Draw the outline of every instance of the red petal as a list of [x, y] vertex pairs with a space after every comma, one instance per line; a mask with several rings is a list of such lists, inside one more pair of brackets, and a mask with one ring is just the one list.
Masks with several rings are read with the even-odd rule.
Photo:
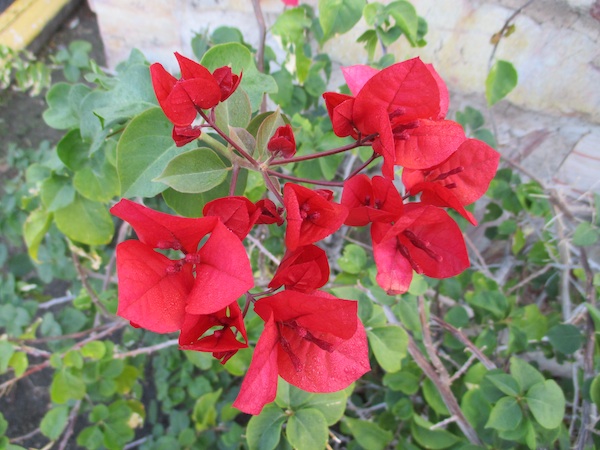
[[[437, 207], [415, 203], [405, 205], [405, 212], [387, 233], [384, 239], [392, 238], [396, 236], [408, 249], [413, 260], [422, 270], [425, 275], [436, 278], [445, 278], [457, 275], [469, 267], [470, 263], [461, 230], [453, 219], [443, 210]], [[405, 231], [411, 233], [423, 244], [427, 244], [428, 252], [414, 245], [406, 235]]]
[[367, 81], [380, 71], [367, 65], [353, 65], [355, 66], [342, 67], [343, 76], [349, 89], [355, 97], [357, 95]]
[[194, 287], [190, 294], [186, 311], [191, 314], [211, 314], [231, 304], [247, 291], [254, 286], [253, 273], [244, 247], [240, 240], [219, 221], [207, 241], [198, 252], [200, 263], [196, 265], [196, 279]]
[[330, 235], [339, 229], [343, 223], [348, 212], [345, 206], [327, 200], [317, 191], [313, 191], [302, 186], [287, 182], [284, 186], [284, 202], [287, 213], [287, 226], [285, 240], [286, 247], [293, 251], [298, 247], [316, 242]]
[[278, 127], [274, 134], [270, 139], [267, 145], [268, 150], [274, 155], [280, 153], [286, 158], [291, 158], [296, 153], [296, 144], [295, 139], [291, 125], [287, 124], [284, 126]]
[[354, 335], [356, 329], [358, 305], [356, 301], [340, 299], [328, 294], [317, 291], [309, 295], [291, 290], [287, 290], [259, 300], [255, 303], [255, 312], [265, 320], [272, 314], [276, 322], [286, 322], [294, 320], [300, 325], [314, 334], [326, 333], [344, 339], [348, 339]]
[[174, 53], [177, 59], [182, 73], [182, 78], [179, 84], [182, 88], [189, 96], [193, 104], [203, 109], [208, 109], [217, 105], [221, 98], [221, 90], [218, 83], [208, 69], [190, 59], [183, 56], [178, 53]]
[[330, 274], [330, 270], [327, 257], [325, 251], [314, 245], [310, 245], [301, 247], [292, 252], [286, 253], [272, 280], [269, 284], [269, 288], [276, 289], [284, 285], [288, 289], [304, 292], [311, 292], [325, 285], [329, 279]]
[[284, 220], [281, 216], [279, 211], [274, 202], [268, 199], [263, 199], [256, 202], [257, 209], [261, 211], [261, 213], [256, 222], [256, 224], [270, 224], [275, 223], [279, 226], [283, 224]]
[[174, 126], [172, 133], [172, 137], [175, 142], [177, 147], [181, 147], [192, 141], [196, 140], [201, 134], [201, 128], [189, 126], [185, 127]]
[[265, 322], [265, 327], [256, 345], [249, 368], [242, 383], [240, 391], [236, 399], [232, 405], [245, 413], [256, 415], [260, 414], [264, 405], [275, 400], [277, 389], [278, 370], [277, 363], [277, 346], [279, 342], [279, 333], [276, 325], [271, 317]]
[[380, 71], [369, 79], [356, 96], [354, 107], [354, 120], [360, 130], [367, 134], [378, 132], [380, 117], [375, 117], [375, 112], [382, 111], [386, 116], [401, 110], [403, 122], [408, 122], [418, 119], [437, 119], [440, 112], [440, 94], [437, 82], [426, 65], [417, 57], [388, 67]]
[[242, 79], [242, 72], [239, 76], [234, 74], [233, 75], [231, 68], [227, 66], [218, 68], [213, 72], [213, 76], [217, 82], [220, 88], [221, 92], [221, 97], [220, 101], [223, 102], [233, 94], [239, 85]]
[[190, 125], [197, 116], [197, 112], [188, 94], [182, 88], [179, 81], [166, 71], [161, 64], [155, 63], [150, 67], [150, 71], [154, 90], [160, 105], [168, 119], [177, 126], [186, 127]]
[[456, 211], [473, 225], [477, 226], [477, 221], [471, 213], [467, 211], [459, 200], [454, 194], [454, 189], [449, 189], [440, 184], [428, 182], [424, 182], [413, 186], [411, 190], [411, 196], [421, 192], [420, 203], [443, 207], [450, 207]]
[[214, 216], [219, 217], [222, 223], [232, 232], [242, 240], [246, 237], [252, 227], [260, 215], [260, 212], [254, 204], [248, 198], [241, 196], [230, 196], [216, 199], [207, 203], [203, 209], [203, 216]]
[[[297, 334], [289, 328], [282, 327], [282, 335], [290, 342], [290, 351], [301, 359], [303, 363], [303, 370], [297, 371], [288, 353], [279, 346], [278, 351], [278, 359], [279, 374], [289, 383], [306, 391], [319, 393], [334, 392], [345, 388], [370, 370], [366, 333], [362, 324], [357, 318], [357, 325], [354, 333], [347, 341], [339, 338], [333, 338], [334, 350], [329, 352], [305, 339], [299, 339]], [[316, 338], [332, 341], [331, 337], [326, 333], [315, 334]]]
[[[452, 186], [451, 190], [453, 195], [459, 200], [462, 205], [467, 205], [473, 203], [485, 193], [496, 172], [500, 157], [499, 153], [482, 141], [469, 139], [462, 143], [450, 157], [440, 164], [425, 171], [426, 172], [408, 169], [403, 172], [402, 179], [407, 189], [412, 191], [412, 187], [419, 183], [428, 181], [444, 186]], [[462, 168], [461, 172], [456, 170]]]
[[127, 222], [131, 225], [142, 242], [154, 248], [183, 250], [186, 254], [196, 252], [201, 239], [212, 230], [218, 221], [218, 218], [189, 218], [172, 215], [153, 210], [142, 205], [123, 198], [110, 209], [111, 213]]
[[358, 137], [352, 120], [352, 114], [354, 102], [354, 97], [344, 94], [329, 92], [323, 93], [323, 95], [334, 132], [337, 136], [342, 137], [351, 136], [356, 139]]
[[376, 280], [379, 286], [389, 295], [393, 295], [402, 294], [408, 291], [413, 275], [413, 269], [409, 261], [399, 252], [396, 238], [381, 240], [391, 227], [391, 225], [383, 223], [373, 223], [371, 230], [374, 258], [377, 269], [377, 273]]
[[407, 168], [418, 169], [427, 169], [441, 163], [457, 150], [466, 139], [463, 128], [458, 123], [447, 120], [440, 121], [420, 120], [417, 128], [409, 131], [409, 140], [395, 140], [395, 160], [396, 164]]
[[436, 119], [440, 120], [445, 118], [448, 111], [449, 103], [449, 93], [446, 84], [434, 68], [432, 64], [426, 64], [426, 66], [435, 80], [436, 80], [440, 95], [440, 111]]
[[193, 278], [190, 265], [184, 265], [179, 272], [173, 270], [174, 262], [141, 242], [131, 240], [118, 244], [117, 249], [117, 271], [119, 282], [119, 302], [117, 314], [135, 323], [139, 326], [157, 333], [166, 333], [175, 331], [181, 328], [184, 322], [186, 301], [193, 284]]
[[344, 188], [342, 195], [341, 203], [349, 209], [349, 213], [344, 224], [352, 226], [364, 226], [371, 222], [379, 221], [390, 222], [402, 213], [402, 198], [393, 184], [389, 179], [377, 176], [370, 180], [366, 174], [360, 174], [348, 180], [344, 184]]

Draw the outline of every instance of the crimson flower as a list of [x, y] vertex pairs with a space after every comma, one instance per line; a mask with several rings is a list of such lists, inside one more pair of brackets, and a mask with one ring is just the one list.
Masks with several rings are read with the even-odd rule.
[[257, 300], [254, 311], [265, 321], [265, 328], [256, 345], [252, 359], [238, 396], [232, 406], [250, 414], [259, 414], [265, 404], [273, 401], [276, 395], [278, 375], [294, 386], [309, 392], [334, 392], [345, 388], [369, 370], [368, 347], [364, 328], [357, 316], [357, 302], [340, 299], [319, 291], [311, 295], [293, 291], [285, 291]]
[[296, 144], [295, 139], [291, 125], [287, 124], [284, 126], [278, 127], [277, 129], [267, 144], [267, 148], [274, 156], [280, 154], [285, 158], [291, 158], [296, 152]]
[[292, 251], [301, 246], [314, 243], [332, 234], [340, 228], [348, 214], [347, 207], [332, 201], [333, 193], [328, 190], [312, 190], [302, 186], [291, 183], [286, 183], [283, 190], [284, 203], [287, 214], [287, 226], [285, 238], [286, 247]]
[[158, 101], [168, 119], [177, 127], [189, 127], [196, 118], [199, 109], [209, 109], [214, 107], [220, 102], [228, 98], [238, 86], [241, 80], [241, 76], [233, 75], [229, 67], [224, 67], [217, 69], [212, 73], [205, 67], [175, 52], [181, 72], [181, 78], [177, 79], [167, 72], [160, 63], [155, 63], [150, 66], [150, 71], [154, 90]]
[[[211, 352], [215, 358], [220, 359], [223, 365], [240, 349], [248, 347], [248, 340], [241, 310], [236, 301], [232, 304], [214, 313], [201, 315], [187, 314], [184, 321], [179, 338], [179, 348], [183, 350], [191, 350], [207, 352]], [[243, 342], [238, 341], [234, 332], [233, 328], [242, 335]], [[212, 333], [206, 333], [212, 329]]]
[[443, 210], [434, 206], [414, 203], [405, 205], [403, 214], [392, 224], [380, 222], [373, 222], [371, 229], [374, 257], [378, 272], [376, 282], [390, 295], [405, 293], [409, 289], [413, 271], [435, 278], [445, 278], [457, 275], [469, 267], [469, 260], [461, 230], [453, 219]]
[[256, 202], [256, 206], [260, 211], [260, 215], [257, 220], [255, 224], [271, 224], [275, 223], [279, 226], [283, 225], [284, 220], [281, 215], [282, 208], [277, 208], [274, 202], [268, 199], [262, 199]]
[[187, 126], [183, 127], [175, 125], [173, 128], [172, 137], [177, 147], [181, 147], [194, 140], [198, 138], [201, 134], [201, 128], [198, 126]]
[[360, 174], [351, 178], [344, 183], [344, 188], [342, 194], [341, 203], [347, 207], [349, 211], [348, 217], [344, 223], [350, 226], [364, 226], [371, 222], [391, 222], [403, 213], [403, 201], [398, 191], [391, 180], [380, 176], [376, 176], [371, 180], [366, 174]]
[[272, 280], [269, 284], [269, 288], [276, 289], [282, 286], [288, 289], [309, 293], [325, 285], [329, 279], [330, 273], [330, 269], [325, 251], [314, 245], [308, 245], [300, 247], [293, 251], [288, 251], [282, 260]]
[[[139, 239], [126, 241], [117, 246], [117, 272], [119, 280], [119, 298], [117, 314], [148, 330], [160, 333], [172, 332], [180, 329], [183, 325], [186, 314], [212, 314], [228, 306], [254, 285], [254, 280], [249, 260], [244, 247], [238, 238], [225, 227], [217, 217], [193, 218], [180, 217], [156, 211], [131, 201], [124, 199], [111, 208], [111, 213], [129, 223], [136, 232]], [[154, 249], [180, 250], [184, 256], [174, 261]], [[199, 242], [209, 236], [199, 249]]]
[[207, 203], [202, 210], [205, 217], [214, 216], [219, 217], [220, 219], [227, 228], [242, 240], [246, 237], [252, 227], [261, 215], [262, 210], [259, 210], [255, 204], [245, 197], [241, 196], [231, 196], [216, 199]]
[[242, 79], [242, 74], [238, 75], [233, 74], [231, 68], [228, 66], [223, 66], [225, 67], [218, 68], [213, 72], [213, 76], [217, 82], [220, 88], [221, 94], [220, 101], [223, 102], [233, 94], [239, 85]]
[[383, 156], [384, 160], [382, 172], [385, 177], [394, 179], [394, 164], [416, 169], [424, 169], [440, 163], [454, 152], [466, 138], [460, 124], [447, 120], [443, 120], [448, 108], [448, 92], [440, 77], [430, 65], [425, 65], [418, 57], [410, 60], [395, 64], [377, 72], [364, 66], [354, 66], [343, 71], [348, 85], [356, 97], [324, 94], [334, 131], [340, 136], [375, 136], [372, 143], [374, 151]]
[[448, 158], [440, 164], [424, 170], [404, 169], [402, 176], [402, 180], [409, 193], [413, 196], [422, 191], [420, 199], [422, 203], [450, 207], [456, 210], [474, 225], [478, 223], [471, 214], [463, 208], [479, 199], [486, 191], [496, 172], [500, 156], [493, 148], [481, 141], [473, 139], [468, 139]]

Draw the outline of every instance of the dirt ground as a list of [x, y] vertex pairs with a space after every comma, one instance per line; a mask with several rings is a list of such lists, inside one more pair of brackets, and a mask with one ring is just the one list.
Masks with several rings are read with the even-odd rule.
[[[43, 140], [48, 140], [53, 144], [57, 142], [64, 133], [59, 130], [54, 130], [45, 125], [41, 115], [45, 109], [45, 100], [43, 96], [31, 97], [27, 94], [14, 92], [3, 93], [0, 105], [0, 157], [5, 154], [10, 142], [23, 149], [37, 149]], [[73, 13], [67, 18], [42, 49], [37, 56], [45, 62], [49, 62], [49, 57], [59, 49], [67, 46], [71, 41], [79, 39], [91, 42], [93, 46], [92, 56], [100, 65], [104, 65], [104, 52], [95, 15], [89, 8], [86, 1], [82, 1]], [[58, 81], [63, 77], [60, 71], [54, 71], [53, 76], [53, 82]]]
[[[11, 144], [16, 144], [19, 148], [37, 150], [42, 141], [47, 140], [54, 146], [65, 132], [51, 129], [43, 121], [42, 114], [46, 107], [44, 96], [32, 97], [26, 94], [9, 91], [2, 93], [0, 105], [0, 162]], [[0, 410], [9, 423], [8, 434], [11, 438], [27, 435], [39, 427], [40, 422], [50, 403], [48, 392], [51, 371], [41, 371], [16, 384], [10, 391], [0, 398]], [[92, 56], [100, 65], [104, 64], [104, 52], [95, 16], [83, 0], [75, 10], [54, 33], [38, 54], [39, 58], [49, 63], [49, 56], [76, 39], [87, 40], [93, 44]], [[40, 448], [48, 442], [46, 438], [37, 433], [17, 443], [26, 448]], [[0, 163], [0, 187], [5, 175], [10, 174], [11, 168]], [[60, 81], [62, 77], [61, 71], [54, 71], [53, 82]], [[74, 436], [66, 449], [77, 449]], [[35, 364], [36, 360], [29, 363]]]

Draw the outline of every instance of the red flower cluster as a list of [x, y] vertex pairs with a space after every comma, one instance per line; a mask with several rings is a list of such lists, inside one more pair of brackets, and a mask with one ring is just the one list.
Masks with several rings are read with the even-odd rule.
[[[475, 225], [477, 220], [465, 208], [484, 194], [497, 169], [499, 154], [484, 142], [467, 138], [461, 126], [457, 123], [444, 119], [448, 108], [448, 90], [431, 65], [427, 65], [415, 58], [378, 71], [366, 66], [355, 66], [344, 69], [344, 76], [353, 95], [325, 92], [324, 96], [334, 131], [340, 137], [350, 136], [370, 142], [374, 151], [383, 157], [382, 177], [376, 176], [372, 180], [362, 173], [346, 181], [341, 202], [350, 209], [345, 225], [362, 226], [371, 223], [371, 235], [375, 260], [378, 270], [377, 281], [388, 294], [400, 294], [407, 291], [414, 272], [437, 278], [456, 276], [470, 265], [461, 231], [453, 220], [441, 207], [452, 208]], [[402, 181], [410, 197], [421, 193], [419, 202], [406, 204], [393, 182], [395, 166], [403, 166]]]
[[218, 103], [226, 100], [237, 88], [243, 76], [233, 74], [230, 67], [222, 67], [215, 70], [212, 74], [203, 66], [175, 52], [181, 72], [181, 76], [179, 80], [166, 71], [160, 63], [154, 63], [150, 67], [153, 86], [159, 103], [168, 119], [174, 124], [173, 133], [173, 138], [177, 146], [182, 146], [198, 138], [201, 133], [201, 127], [191, 125], [196, 118], [199, 110], [214, 108]]
[[[249, 346], [244, 320], [249, 303], [242, 312], [237, 300], [244, 295], [265, 324], [234, 406], [245, 412], [257, 415], [276, 395], [278, 376], [308, 392], [331, 392], [345, 388], [370, 369], [365, 329], [357, 315], [357, 302], [336, 298], [320, 290], [329, 281], [330, 269], [326, 253], [315, 244], [336, 232], [342, 226], [371, 226], [373, 256], [378, 269], [377, 282], [389, 295], [407, 292], [414, 272], [437, 278], [452, 277], [468, 267], [469, 261], [460, 228], [443, 208], [452, 208], [475, 225], [475, 218], [464, 208], [484, 194], [500, 160], [497, 153], [483, 142], [467, 138], [459, 124], [445, 119], [449, 101], [446, 87], [432, 67], [414, 59], [378, 71], [363, 65], [343, 70], [352, 95], [329, 93], [323, 94], [336, 135], [354, 137], [358, 145], [371, 145], [375, 153], [383, 157], [383, 176], [356, 175], [345, 181], [340, 203], [335, 202], [332, 190], [311, 189], [287, 181], [281, 194], [269, 177], [280, 174], [267, 168], [278, 157], [284, 158], [272, 164], [303, 161], [306, 157], [294, 158], [296, 143], [290, 124], [278, 128], [268, 142], [266, 160], [260, 162], [229, 143], [257, 169], [261, 171], [268, 187], [281, 202], [281, 206], [266, 198], [255, 203], [242, 196], [223, 197], [205, 204], [202, 218], [184, 218], [161, 213], [124, 199], [112, 208], [112, 213], [131, 224], [139, 239], [122, 242], [117, 248], [117, 266], [119, 281], [119, 314], [136, 325], [161, 334], [180, 330], [179, 344], [181, 349], [209, 351], [224, 364], [238, 349]], [[178, 81], [156, 63], [150, 68], [158, 102], [174, 125], [174, 138], [178, 145], [200, 135], [200, 128], [191, 126], [198, 113], [208, 122], [212, 109], [235, 90], [241, 80], [225, 67], [212, 72], [178, 54], [182, 77]], [[265, 292], [251, 293], [255, 281], [243, 241], [255, 225], [284, 224], [286, 252]], [[402, 180], [406, 191], [404, 197], [394, 183], [394, 166], [403, 166]], [[405, 201], [418, 195], [419, 201]]]

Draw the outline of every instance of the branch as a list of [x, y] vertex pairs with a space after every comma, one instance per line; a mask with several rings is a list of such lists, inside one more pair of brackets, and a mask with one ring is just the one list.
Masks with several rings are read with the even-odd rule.
[[451, 333], [451, 334], [470, 350], [473, 355], [489, 370], [496, 369], [497, 367], [464, 333], [450, 324], [446, 322], [440, 318], [436, 316], [432, 315], [431, 318], [435, 323]]
[[115, 359], [123, 359], [128, 357], [132, 357], [144, 354], [149, 354], [159, 350], [173, 346], [178, 344], [178, 339], [172, 339], [152, 346], [139, 348], [138, 349], [126, 352], [113, 354]]
[[[408, 334], [409, 341], [408, 350], [413, 359], [426, 375], [435, 385], [439, 392], [450, 414], [456, 418], [456, 422], [463, 433], [472, 444], [483, 446], [483, 444], [476, 432], [467, 420], [448, 384], [443, 383], [433, 367], [423, 354], [410, 334]], [[388, 321], [393, 324], [398, 326], [402, 326], [388, 305], [380, 305], [383, 309]]]

